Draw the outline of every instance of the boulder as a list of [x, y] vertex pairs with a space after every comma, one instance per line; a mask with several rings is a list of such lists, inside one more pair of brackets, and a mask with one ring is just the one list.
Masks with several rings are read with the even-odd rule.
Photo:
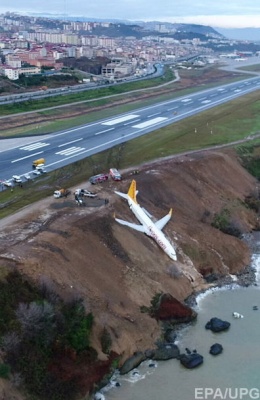
[[179, 301], [170, 294], [162, 294], [153, 309], [151, 315], [160, 321], [169, 321], [172, 323], [180, 323], [189, 322], [193, 320], [197, 317], [197, 313], [189, 307]]
[[220, 277], [219, 275], [215, 273], [210, 273], [212, 274], [209, 274], [205, 276], [204, 275], [204, 279], [205, 279], [207, 283], [213, 283], [217, 281]]
[[197, 367], [203, 363], [203, 356], [197, 353], [193, 353], [191, 354], [181, 354], [179, 358], [180, 361], [183, 366], [189, 369], [192, 369]]
[[164, 335], [164, 338], [166, 342], [170, 343], [174, 343], [177, 337], [177, 335], [175, 331], [171, 329], [167, 329]]
[[213, 355], [217, 355], [222, 353], [223, 349], [223, 346], [221, 344], [217, 343], [213, 344], [210, 348], [210, 349], [209, 353]]
[[155, 353], [155, 350], [153, 349], [146, 349], [144, 353], [146, 358], [148, 359], [152, 359]]
[[158, 347], [160, 348], [155, 349], [155, 352], [153, 356], [153, 360], [158, 360], [156, 361], [162, 360], [166, 360], [176, 358], [178, 358], [180, 353], [179, 349], [176, 345], [172, 344], [167, 344], [163, 346]]
[[211, 319], [205, 326], [206, 329], [209, 329], [213, 331], [214, 332], [220, 332], [229, 329], [230, 325], [231, 324], [227, 321], [224, 321], [218, 318], [211, 318]]
[[127, 373], [133, 369], [139, 366], [141, 362], [145, 360], [146, 358], [146, 357], [143, 352], [136, 352], [135, 354], [126, 360], [120, 369], [120, 374], [122, 375]]

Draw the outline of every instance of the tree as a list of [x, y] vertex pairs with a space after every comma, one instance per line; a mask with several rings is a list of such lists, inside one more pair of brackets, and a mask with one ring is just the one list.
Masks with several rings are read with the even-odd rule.
[[34, 339], [39, 340], [44, 345], [48, 344], [54, 336], [56, 327], [54, 310], [52, 305], [46, 301], [40, 303], [32, 302], [28, 304], [20, 303], [16, 313], [17, 318], [21, 325], [22, 329], [23, 336], [29, 339]]

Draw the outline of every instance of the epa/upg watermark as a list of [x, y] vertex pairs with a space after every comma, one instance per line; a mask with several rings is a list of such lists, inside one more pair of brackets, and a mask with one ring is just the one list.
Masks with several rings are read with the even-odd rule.
[[194, 399], [197, 400], [251, 400], [260, 399], [260, 388], [195, 388], [195, 394]]

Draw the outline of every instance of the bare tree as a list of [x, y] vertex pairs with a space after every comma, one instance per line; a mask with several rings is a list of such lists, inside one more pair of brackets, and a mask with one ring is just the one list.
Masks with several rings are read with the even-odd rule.
[[1, 349], [5, 352], [15, 352], [21, 341], [17, 333], [15, 332], [10, 332], [8, 333], [2, 337], [1, 344]]
[[48, 342], [55, 326], [55, 314], [53, 306], [45, 301], [42, 303], [31, 302], [30, 304], [20, 303], [16, 313], [17, 318], [21, 325], [23, 334], [30, 338], [36, 338], [40, 333], [43, 340], [45, 338]]

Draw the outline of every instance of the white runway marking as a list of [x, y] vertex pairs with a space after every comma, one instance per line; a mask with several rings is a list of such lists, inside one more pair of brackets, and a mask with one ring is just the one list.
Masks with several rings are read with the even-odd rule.
[[168, 107], [167, 111], [170, 111], [178, 108], [178, 106], [173, 107], [169, 108]]
[[31, 151], [35, 150], [39, 148], [45, 147], [50, 145], [50, 143], [40, 142], [35, 142], [37, 143], [33, 143], [23, 147], [19, 148], [21, 150]]
[[68, 156], [75, 153], [79, 152], [83, 150], [85, 150], [85, 148], [81, 147], [77, 147], [73, 146], [73, 147], [68, 148], [61, 151], [55, 153], [55, 154], [64, 156]]
[[30, 158], [43, 153], [43, 151], [39, 152], [32, 154], [29, 155], [12, 161], [10, 162], [13, 163], [29, 158]]
[[183, 103], [192, 101], [192, 99], [190, 98], [185, 99], [181, 100]]
[[96, 133], [94, 134], [96, 135], [100, 135], [100, 134], [116, 129], [114, 128], [110, 128]]
[[158, 117], [151, 120], [147, 121], [146, 121], [137, 125], [133, 125], [133, 128], [137, 128], [140, 129], [145, 128], [149, 126], [157, 124], [163, 121], [168, 119], [169, 118], [162, 117]]
[[211, 100], [205, 100], [200, 103], [206, 104], [211, 102]]
[[63, 147], [70, 144], [83, 140], [83, 138], [81, 138], [74, 140], [60, 145], [57, 147]]
[[161, 112], [158, 112], [147, 116], [147, 118], [148, 118], [161, 114]]
[[139, 117], [139, 115], [136, 115], [132, 114], [134, 115], [129, 115], [122, 117], [118, 118], [102, 123], [102, 125], [113, 125], [121, 123], [129, 120], [134, 119]]

